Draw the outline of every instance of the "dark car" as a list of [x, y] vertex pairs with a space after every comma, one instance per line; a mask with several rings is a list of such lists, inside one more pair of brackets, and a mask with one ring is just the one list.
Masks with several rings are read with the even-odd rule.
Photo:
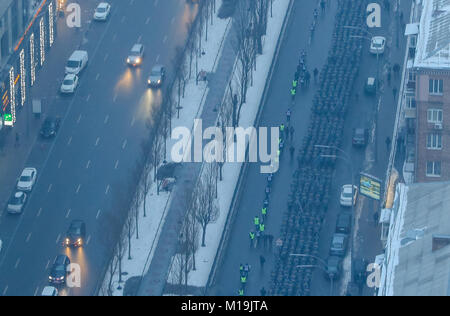
[[366, 82], [365, 85], [364, 89], [366, 94], [372, 95], [376, 93], [377, 86], [377, 82], [375, 78], [373, 77], [369, 77]]
[[330, 249], [330, 256], [333, 256], [344, 257], [346, 253], [348, 240], [348, 235], [335, 233], [333, 236]]
[[83, 246], [85, 238], [86, 232], [86, 227], [84, 222], [80, 220], [75, 220], [73, 221], [72, 221], [68, 230], [64, 241], [64, 245], [67, 247], [79, 247]]
[[327, 274], [325, 275], [329, 278], [333, 278], [335, 280], [339, 279], [341, 274], [342, 268], [342, 259], [336, 256], [330, 256], [327, 261], [327, 265], [326, 268]]
[[352, 217], [350, 213], [342, 213], [338, 215], [338, 216], [336, 224], [336, 233], [349, 234], [350, 234], [351, 228], [351, 223]]
[[353, 146], [366, 146], [368, 139], [368, 130], [364, 128], [356, 128], [354, 129], [353, 130], [353, 135], [352, 142]]
[[157, 65], [152, 68], [152, 69], [147, 81], [148, 86], [153, 87], [159, 87], [163, 84], [165, 77], [166, 74], [165, 67], [161, 65]]
[[44, 122], [41, 128], [40, 132], [41, 136], [45, 138], [49, 138], [55, 136], [57, 131], [58, 131], [60, 124], [60, 120], [59, 118], [47, 117]]
[[56, 285], [61, 284], [65, 284], [67, 275], [68, 273], [67, 271], [70, 264], [70, 259], [65, 255], [58, 255], [55, 259], [55, 260], [52, 266], [49, 277], [49, 283]]

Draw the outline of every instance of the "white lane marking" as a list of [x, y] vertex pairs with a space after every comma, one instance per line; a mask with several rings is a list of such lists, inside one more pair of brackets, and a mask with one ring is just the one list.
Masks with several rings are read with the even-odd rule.
[[21, 259], [19, 258], [18, 258], [15, 264], [14, 268], [17, 269], [20, 263]]
[[95, 146], [98, 146], [100, 139], [100, 137], [97, 137], [95, 144]]
[[78, 194], [81, 188], [81, 184], [79, 184], [76, 190], [76, 194]]
[[156, 62], [158, 62], [160, 58], [160, 56], [159, 54], [156, 58]]
[[72, 136], [71, 136], [68, 141], [67, 145], [70, 146], [70, 145], [72, 141]]
[[127, 140], [125, 139], [122, 145], [122, 149], [126, 149], [125, 148], [127, 145]]
[[82, 116], [82, 114], [80, 114], [77, 120], [77, 124], [79, 124], [81, 120]]
[[110, 189], [110, 185], [108, 184], [106, 188], [105, 195], [107, 195]]
[[109, 115], [107, 115], [104, 120], [104, 124], [107, 124], [109, 120]]
[[101, 209], [99, 209], [96, 216], [96, 219], [98, 219], [101, 213]]
[[39, 287], [37, 287], [34, 293], [34, 296], [37, 296], [39, 291]]
[[26, 243], [28, 243], [30, 240], [32, 233], [30, 232], [27, 237], [26, 239]]
[[87, 163], [86, 168], [87, 169], [89, 169], [91, 163], [90, 159]]
[[167, 34], [165, 37], [164, 35], [163, 42], [163, 43], [167, 43], [166, 42], [168, 38]]
[[42, 209], [41, 207], [38, 211], [37, 216], [38, 217], [40, 217], [42, 210]]
[[130, 5], [133, 5], [134, 4], [134, 0], [130, 0]]
[[60, 160], [58, 164], [58, 169], [60, 169], [62, 164], [62, 160]]
[[121, 23], [124, 23], [125, 21], [125, 16], [122, 16], [121, 21]]
[[69, 209], [66, 215], [66, 219], [67, 218], [70, 216], [71, 210], [72, 209]]
[[8, 287], [7, 285], [2, 293], [2, 296], [5, 296], [7, 292], [8, 288]]
[[104, 62], [105, 61], [108, 59], [109, 55], [108, 53], [107, 53], [104, 58]]
[[88, 245], [91, 239], [91, 235], [89, 235], [86, 242], [86, 245]]
[[147, 26], [150, 22], [150, 17], [148, 17], [145, 22], [145, 23]]
[[[61, 237], [61, 235], [60, 233], [57, 237], [57, 238], [55, 243], [58, 244]], [[66, 216], [66, 218], [67, 218], [67, 217]]]
[[49, 270], [48, 269], [50, 265], [50, 261], [49, 259], [46, 265], [45, 270]]
[[100, 76], [99, 72], [96, 76], [95, 80], [98, 80]]
[[118, 159], [115, 164], [115, 165], [114, 169], [117, 170], [118, 169], [119, 161]]
[[140, 43], [142, 39], [142, 35], [141, 34], [138, 38], [137, 43]]
[[154, 4], [155, 8], [157, 6], [159, 1], [157, 0], [155, 0]]
[[134, 116], [133, 117], [133, 118], [131, 122], [131, 126], [134, 126], [135, 122], [135, 120], [136, 120]]
[[50, 192], [52, 188], [52, 184], [50, 184], [48, 188], [48, 194]]
[[113, 98], [113, 102], [116, 102], [118, 96], [116, 93]]
[[86, 102], [89, 102], [91, 95], [89, 94], [86, 99]]

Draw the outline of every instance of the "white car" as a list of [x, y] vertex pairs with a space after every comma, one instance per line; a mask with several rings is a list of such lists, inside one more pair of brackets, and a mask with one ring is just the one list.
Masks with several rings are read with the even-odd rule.
[[54, 296], [58, 296], [59, 294], [58, 289], [52, 286], [45, 286], [43, 290], [41, 296], [45, 296], [49, 297]]
[[144, 46], [141, 44], [134, 44], [132, 48], [130, 54], [127, 58], [127, 64], [134, 66], [137, 66], [141, 64], [143, 59], [144, 53]]
[[351, 207], [352, 205], [352, 199], [353, 201], [353, 205], [355, 205], [357, 200], [358, 190], [357, 186], [353, 186], [353, 200], [352, 197], [352, 185], [344, 185], [341, 190], [340, 199], [340, 205], [344, 207]]
[[101, 21], [106, 21], [110, 13], [111, 8], [110, 4], [109, 4], [105, 2], [101, 2], [97, 7], [95, 10], [94, 16], [94, 20]]
[[14, 194], [10, 199], [7, 206], [7, 210], [9, 214], [18, 214], [22, 213], [25, 204], [27, 200], [27, 194], [21, 191], [19, 191], [14, 193]]
[[25, 168], [22, 173], [19, 179], [18, 178], [17, 188], [19, 191], [23, 191], [30, 192], [32, 189], [36, 181], [37, 177], [37, 170], [34, 168]]
[[383, 54], [385, 50], [386, 40], [386, 38], [381, 36], [376, 36], [372, 38], [370, 46], [370, 53], [377, 55], [379, 54]]
[[67, 94], [70, 93], [74, 93], [79, 83], [79, 79], [77, 75], [71, 74], [67, 74], [64, 79], [62, 83], [60, 91], [63, 93]]

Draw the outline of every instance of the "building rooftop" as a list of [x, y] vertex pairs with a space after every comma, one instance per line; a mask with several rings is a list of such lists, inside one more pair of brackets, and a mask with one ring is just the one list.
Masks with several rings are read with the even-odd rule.
[[425, 183], [408, 185], [402, 184], [397, 185], [397, 195], [392, 212], [391, 225], [382, 273], [379, 295], [398, 296], [450, 296], [450, 182], [438, 182], [436, 183]]
[[450, 0], [423, 0], [423, 7], [420, 22], [415, 61], [415, 67], [421, 68], [444, 69], [450, 69]]

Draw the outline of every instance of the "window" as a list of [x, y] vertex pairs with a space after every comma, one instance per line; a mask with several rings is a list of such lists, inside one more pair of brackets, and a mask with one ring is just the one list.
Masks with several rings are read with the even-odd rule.
[[411, 82], [415, 82], [416, 80], [416, 73], [413, 71], [411, 69], [408, 73], [408, 81]]
[[442, 135], [438, 133], [431, 133], [427, 135], [427, 148], [430, 149], [434, 150], [438, 150], [442, 149]]
[[415, 109], [416, 107], [416, 101], [414, 97], [412, 96], [406, 96], [406, 107], [409, 109]]
[[426, 171], [426, 175], [429, 177], [440, 177], [441, 173], [441, 162], [427, 162]]
[[429, 93], [431, 94], [438, 95], [442, 95], [443, 93], [443, 80], [441, 79], [430, 79], [429, 82]]
[[440, 109], [428, 109], [427, 113], [427, 117], [428, 123], [442, 123], [443, 119], [443, 111]]

